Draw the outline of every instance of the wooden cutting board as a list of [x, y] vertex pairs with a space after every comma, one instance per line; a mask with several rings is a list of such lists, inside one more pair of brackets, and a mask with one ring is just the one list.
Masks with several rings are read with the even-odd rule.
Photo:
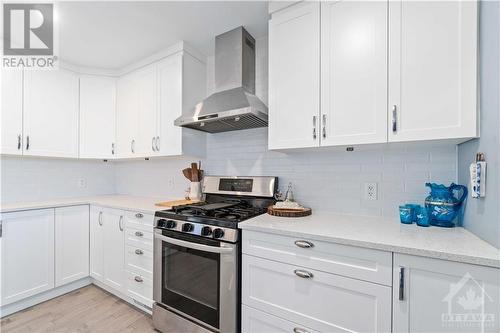
[[160, 202], [155, 204], [156, 206], [165, 207], [170, 207], [184, 205], [191, 204], [199, 202], [200, 201], [182, 199], [184, 200], [179, 200]]
[[274, 208], [274, 206], [269, 206], [268, 209], [267, 213], [274, 216], [287, 217], [301, 217], [308, 216], [312, 214], [312, 210], [309, 208], [294, 209], [280, 208]]

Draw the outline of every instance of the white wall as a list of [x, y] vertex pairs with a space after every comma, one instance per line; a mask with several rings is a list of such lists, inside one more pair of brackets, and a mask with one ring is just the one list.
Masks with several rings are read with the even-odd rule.
[[[114, 164], [100, 161], [91, 161], [64, 159], [54, 159], [22, 157], [14, 157], [2, 156], [0, 160], [1, 184], [1, 198], [0, 202], [4, 203], [22, 201], [34, 201], [56, 198], [108, 194], [115, 193]], [[85, 179], [85, 187], [78, 187], [79, 179]]]

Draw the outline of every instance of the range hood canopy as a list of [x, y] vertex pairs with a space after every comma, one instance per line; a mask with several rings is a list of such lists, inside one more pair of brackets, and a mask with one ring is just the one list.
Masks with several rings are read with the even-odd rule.
[[215, 37], [215, 93], [198, 103], [193, 110], [175, 120], [175, 125], [213, 133], [260, 127], [266, 127], [268, 123], [268, 112], [267, 107], [255, 94], [255, 40], [242, 26]]

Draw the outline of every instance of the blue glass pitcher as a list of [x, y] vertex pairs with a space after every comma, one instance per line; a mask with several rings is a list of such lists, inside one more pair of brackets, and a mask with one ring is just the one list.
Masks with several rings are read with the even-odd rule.
[[[430, 224], [433, 225], [443, 227], [454, 227], [455, 225], [454, 221], [458, 214], [460, 213], [462, 205], [466, 198], [468, 192], [465, 186], [452, 183], [449, 187], [441, 184], [429, 183], [424, 184], [431, 189], [431, 193], [425, 200], [425, 206], [428, 210], [430, 214]], [[455, 197], [454, 191], [462, 192], [460, 198]]]

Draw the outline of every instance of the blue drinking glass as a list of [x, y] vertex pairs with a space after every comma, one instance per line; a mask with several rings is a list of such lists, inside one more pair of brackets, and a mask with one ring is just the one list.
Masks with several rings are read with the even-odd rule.
[[412, 217], [412, 221], [415, 222], [417, 221], [417, 211], [419, 211], [421, 207], [421, 205], [417, 204], [407, 204], [404, 206], [411, 209]]
[[413, 215], [412, 208], [406, 206], [406, 205], [404, 206], [399, 206], [399, 211], [400, 219], [401, 223], [406, 224], [412, 224], [413, 222]]
[[421, 207], [417, 210], [416, 215], [416, 219], [417, 217], [416, 223], [418, 226], [425, 227], [429, 227], [430, 225], [430, 217], [429, 210], [425, 207]]

